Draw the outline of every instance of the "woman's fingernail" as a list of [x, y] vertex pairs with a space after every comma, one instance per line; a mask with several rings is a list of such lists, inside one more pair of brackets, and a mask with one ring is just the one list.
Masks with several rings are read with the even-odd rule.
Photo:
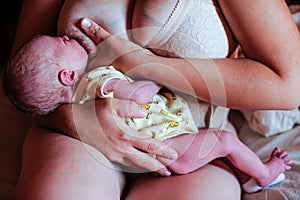
[[171, 172], [166, 170], [165, 172], [164, 170], [164, 175], [167, 176], [171, 176]]
[[89, 28], [90, 27], [92, 23], [91, 22], [88, 18], [84, 18], [82, 21], [82, 25], [87, 28]]
[[174, 153], [170, 155], [170, 159], [175, 160], [178, 158], [178, 157], [177, 153]]

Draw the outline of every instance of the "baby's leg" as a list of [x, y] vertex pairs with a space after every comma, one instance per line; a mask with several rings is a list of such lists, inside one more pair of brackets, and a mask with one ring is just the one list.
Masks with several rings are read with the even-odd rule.
[[269, 161], [262, 163], [258, 156], [246, 146], [234, 135], [228, 132], [215, 129], [208, 129], [202, 130], [196, 135], [189, 135], [189, 134], [178, 136], [164, 142], [173, 147], [178, 153], [179, 157], [174, 163], [167, 163], [170, 170], [176, 173], [181, 174], [189, 173], [219, 157], [225, 157], [236, 167], [255, 179], [260, 186], [266, 186], [274, 180], [283, 172], [290, 169], [291, 162], [286, 152], [282, 152], [277, 147], [273, 152]]
[[292, 162], [289, 158], [288, 152], [282, 151], [278, 148], [275, 148], [272, 152], [270, 159], [265, 163], [266, 169], [268, 172], [266, 177], [261, 177], [256, 178], [256, 182], [261, 186], [266, 186], [272, 182], [279, 174], [287, 170], [291, 170], [291, 166], [290, 166]]
[[173, 172], [179, 174], [184, 174], [189, 173], [207, 164], [211, 161], [217, 158], [227, 156], [231, 150], [231, 139], [236, 137], [235, 135], [226, 131], [222, 131], [217, 129], [200, 129], [198, 134], [187, 134], [178, 136], [164, 141], [167, 144], [172, 147], [177, 151], [178, 155], [178, 159], [172, 163], [168, 163], [167, 160], [159, 158], [160, 159], [167, 164], [169, 169]]
[[272, 152], [270, 159], [265, 163], [264, 169], [261, 169], [261, 171], [265, 170], [265, 176], [263, 177], [255, 176], [259, 174], [260, 173], [258, 173], [248, 180], [244, 182], [243, 182], [242, 186], [245, 192], [249, 193], [253, 193], [258, 191], [262, 189], [265, 186], [271, 186], [280, 182], [286, 177], [283, 173], [285, 170], [289, 170], [291, 168], [290, 163], [291, 165], [291, 160], [289, 160], [289, 156], [286, 152], [282, 151], [278, 148], [275, 148]]
[[63, 135], [46, 131], [36, 128], [32, 128], [28, 134], [24, 144], [22, 169], [16, 192], [16, 199], [45, 200], [51, 199], [60, 200], [70, 199], [74, 200], [89, 199], [119, 199], [124, 185], [124, 179], [123, 174], [115, 170], [110, 163], [105, 160], [103, 156], [94, 149], [89, 146], [84, 145], [79, 141]]
[[[232, 147], [230, 151], [227, 156], [227, 158], [235, 167], [244, 172], [251, 177], [255, 179], [258, 185], [263, 187], [268, 185], [274, 181], [279, 175], [285, 171], [290, 169], [291, 162], [287, 153], [277, 148], [274, 149], [269, 160], [265, 163], [262, 162], [256, 154], [252, 151], [237, 138], [232, 138], [231, 145]], [[223, 145], [230, 145], [230, 142], [226, 143]]]

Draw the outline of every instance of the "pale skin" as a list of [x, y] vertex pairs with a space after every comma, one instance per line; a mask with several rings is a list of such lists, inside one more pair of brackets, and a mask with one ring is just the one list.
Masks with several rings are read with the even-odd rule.
[[[219, 157], [226, 157], [237, 168], [255, 179], [259, 186], [268, 186], [278, 175], [286, 170], [290, 169], [291, 162], [287, 153], [277, 148], [273, 150], [269, 161], [264, 164], [260, 160], [254, 153], [238, 140], [235, 134], [217, 129], [200, 129], [198, 134], [194, 135], [188, 134], [169, 139], [164, 142], [175, 149], [180, 157], [174, 162], [167, 159], [159, 158], [168, 168], [171, 171], [178, 174], [186, 174], [192, 172]], [[83, 76], [87, 60], [87, 55], [83, 48], [73, 39], [71, 41], [67, 36], [57, 37], [51, 37], [43, 35], [36, 38], [30, 48], [37, 52], [44, 51], [44, 49], [51, 49], [54, 51], [51, 55], [52, 59], [56, 59], [56, 54], [65, 57], [58, 64], [47, 69], [39, 69], [42, 70], [52, 70], [55, 75], [52, 79], [58, 79], [57, 83], [59, 87], [63, 87], [66, 89], [64, 102], [72, 103], [72, 98], [75, 86], [78, 84], [79, 79]], [[149, 103], [162, 87], [152, 81], [138, 81], [130, 82], [122, 79], [114, 78], [107, 82], [103, 87], [103, 93], [113, 92], [114, 98], [126, 100], [132, 100], [140, 105]], [[40, 81], [48, 81], [49, 77], [40, 76]], [[61, 94], [56, 93], [57, 97], [58, 99]]]
[[[114, 62], [118, 69], [125, 73], [139, 66], [133, 73], [137, 77], [150, 79], [161, 83], [167, 86], [193, 95], [194, 91], [199, 99], [210, 102], [212, 95], [217, 95], [216, 90], [224, 85], [226, 94], [226, 98], [225, 105], [223, 100], [218, 97], [214, 98], [216, 104], [238, 109], [295, 109], [299, 104], [299, 100], [300, 92], [289, 92], [296, 91], [300, 81], [299, 60], [300, 49], [299, 40], [300, 42], [299, 33], [292, 19], [284, 2], [279, 0], [274, 2], [264, 1], [255, 2], [245, 1], [237, 3], [233, 1], [220, 1], [219, 4], [237, 40], [241, 45], [246, 56], [246, 59], [215, 59], [211, 60], [203, 59], [184, 59], [176, 58], [176, 62], [171, 58], [165, 58], [148, 54], [143, 51], [139, 51], [138, 47], [126, 41], [113, 40], [105, 44], [113, 47], [105, 55], [124, 55]], [[174, 80], [180, 80], [179, 74], [183, 76], [193, 88], [186, 92], [186, 86], [181, 84], [174, 83]], [[106, 39], [109, 35], [99, 31], [94, 38], [95, 42], [99, 43]], [[276, 26], [279, 20], [285, 21], [284, 27]], [[215, 81], [210, 85], [209, 92], [205, 81], [210, 82]], [[213, 61], [217, 70], [205, 66], [211, 66]], [[160, 67], [157, 71], [158, 66], [168, 66], [169, 68]], [[197, 71], [202, 72], [201, 77]], [[143, 40], [139, 43], [146, 43]], [[171, 67], [175, 71], [170, 71]], [[264, 8], [268, 8], [266, 12]], [[222, 80], [218, 79], [222, 76]]]
[[[170, 162], [162, 158], [159, 160], [163, 160], [171, 171], [180, 174], [184, 174], [189, 173], [207, 164], [213, 160], [220, 157], [227, 157], [233, 165], [250, 176], [255, 178], [259, 186], [266, 186], [272, 182], [279, 174], [291, 168], [290, 166], [291, 162], [286, 151], [282, 151], [278, 148], [275, 148], [272, 153], [269, 161], [264, 164], [260, 160], [253, 152], [242, 143], [238, 139], [235, 135], [226, 131], [215, 129], [200, 129], [198, 135], [183, 135], [166, 141], [164, 142], [176, 149], [179, 157], [176, 161], [170, 164]], [[153, 90], [150, 84], [146, 85], [147, 84], [136, 85], [134, 90], [132, 89], [126, 92], [124, 88], [128, 87], [128, 82], [120, 80], [120, 81], [115, 80], [108, 82], [107, 90], [113, 91], [116, 96], [127, 99], [131, 99], [136, 101], [134, 97], [142, 96], [147, 97]], [[98, 30], [102, 28], [94, 23], [86, 30], [88, 34], [94, 30]], [[151, 98], [138, 103], [146, 104]], [[117, 84], [121, 85], [123, 89], [119, 90], [116, 85]], [[106, 30], [101, 30], [102, 34]], [[110, 33], [106, 32], [105, 35]]]
[[[252, 59], [246, 60], [235, 60], [221, 59], [216, 61], [223, 78], [226, 76], [225, 83], [227, 101], [227, 105], [237, 108], [249, 109], [250, 108], [268, 108], [285, 109], [296, 107], [299, 102], [295, 102], [298, 98], [299, 94], [295, 93], [291, 94], [286, 94], [294, 87], [298, 84], [299, 70], [296, 70], [299, 57], [296, 52], [299, 52], [298, 35], [291, 19], [281, 1], [272, 2], [266, 1], [261, 1], [255, 4], [251, 1], [237, 3], [221, 1], [220, 6], [236, 37], [241, 44], [246, 50], [246, 56]], [[148, 195], [152, 198], [162, 199], [164, 197], [172, 198], [173, 191], [167, 189], [172, 187], [176, 191], [184, 191], [175, 195], [173, 199], [180, 198], [196, 199], [200, 196], [212, 199], [219, 195], [224, 199], [239, 199], [239, 189], [235, 180], [230, 174], [225, 172], [219, 168], [210, 165], [191, 174], [181, 177], [171, 177], [167, 179], [148, 177], [144, 179], [142, 183], [132, 187], [128, 195], [128, 199], [145, 199], [144, 193], [151, 194], [154, 190], [156, 195]], [[40, 173], [32, 174], [24, 169], [23, 176], [27, 175], [38, 178], [32, 180], [49, 180], [48, 185], [40, 186], [44, 189], [49, 187], [58, 191], [62, 190], [62, 182], [58, 179], [49, 179], [41, 172], [49, 170], [55, 161], [68, 158], [72, 160], [73, 164], [81, 163], [80, 167], [93, 167], [97, 170], [105, 170], [91, 159], [81, 147], [76, 140], [58, 134], [40, 135], [39, 132], [51, 132], [33, 126], [28, 136], [30, 140], [26, 140], [24, 148], [24, 161], [38, 158], [44, 160], [40, 155], [50, 155], [55, 152], [59, 154], [58, 157], [53, 157], [47, 161], [48, 165], [44, 165]], [[140, 153], [138, 157], [126, 153], [127, 151], [120, 151], [114, 144], [120, 144], [121, 141], [111, 143], [102, 141], [107, 141], [106, 135], [94, 135], [92, 140], [90, 134], [99, 131], [96, 127], [77, 126], [84, 131], [81, 138], [94, 146], [110, 159], [120, 162], [124, 162], [123, 158], [127, 158], [137, 165], [151, 170], [163, 167], [154, 159], [149, 158], [146, 154]], [[97, 114], [101, 120], [102, 126], [110, 127], [110, 132], [121, 133], [125, 132], [113, 126], [111, 116], [118, 117], [117, 113], [125, 117], [129, 113], [123, 108], [130, 108], [132, 113], [136, 113], [135, 117], [142, 114], [137, 113], [136, 105], [131, 102], [130, 107], [119, 106], [121, 101], [116, 104], [116, 110], [111, 113], [110, 106], [116, 100], [104, 100], [95, 105], [106, 111]], [[262, 21], [261, 24], [265, 28], [265, 23], [264, 19], [269, 19], [270, 15], [266, 16], [261, 13], [268, 9], [272, 11], [272, 15], [280, 21], [287, 21], [281, 27], [282, 30], [289, 30], [289, 34], [276, 34], [278, 26], [270, 26], [270, 29], [262, 29], [254, 27], [251, 28], [249, 33], [246, 26], [240, 26], [244, 21], [239, 24], [230, 14], [232, 10], [236, 10], [237, 19], [246, 19], [247, 25], [253, 26], [258, 23], [249, 23], [257, 17]], [[115, 195], [119, 198], [124, 181], [123, 176], [121, 173], [114, 171], [112, 176], [120, 180], [109, 185], [106, 181], [106, 186], [110, 186], [110, 192], [104, 191], [98, 192], [105, 196], [111, 197]], [[66, 119], [70, 118], [62, 123], [62, 116], [55, 113], [51, 118], [57, 122], [55, 127], [73, 136], [76, 136], [76, 129], [72, 128], [73, 121], [70, 114]], [[147, 147], [151, 146], [153, 150], [161, 149], [162, 146], [154, 141], [149, 139], [147, 143], [143, 143], [125, 137], [130, 144], [125, 142], [132, 153], [132, 146], [137, 147], [147, 152], [151, 152]], [[26, 35], [30, 37], [43, 31], [32, 28], [33, 32], [29, 33], [26, 31], [35, 24], [36, 26], [46, 24], [45, 21], [30, 24], [26, 17], [21, 19], [30, 26], [25, 26], [18, 31], [26, 39]], [[192, 84], [198, 90], [195, 90], [200, 99], [209, 101], [207, 90], [201, 86], [201, 78], [199, 78], [198, 85]], [[136, 51], [148, 61], [159, 61], [170, 64], [171, 59], [161, 58], [156, 58], [145, 54], [141, 51]], [[73, 112], [78, 111], [83, 116], [82, 125], [93, 122], [89, 116], [84, 114], [80, 109], [92, 106], [88, 104], [80, 108], [78, 107], [74, 108]], [[218, 181], [213, 181], [214, 188], [221, 188], [218, 193], [212, 191], [206, 186], [202, 184], [206, 181], [211, 182], [211, 180], [220, 180]], [[173, 84], [171, 80], [162, 80], [156, 73], [154, 77], [147, 77], [153, 79], [156, 77], [165, 85], [172, 88]], [[132, 62], [127, 66], [134, 66], [140, 63], [129, 55], [122, 58]], [[70, 168], [66, 162], [61, 168], [58, 168], [57, 174], [65, 172], [69, 172]], [[248, 9], [257, 10], [262, 12], [255, 15], [242, 16]], [[44, 141], [48, 144], [40, 147], [45, 151], [28, 153], [32, 148], [42, 145]], [[261, 98], [246, 99], [244, 93], [246, 87], [249, 92], [245, 95], [261, 96]], [[264, 73], [264, 79], [252, 78], [259, 73]], [[256, 51], [259, 45], [264, 50], [269, 47], [272, 51]], [[86, 175], [83, 180], [93, 179], [95, 175]], [[68, 179], [69, 183], [76, 184], [75, 179], [80, 176]], [[88, 161], [83, 164], [75, 158], [84, 158]], [[254, 41], [248, 43], [248, 41], [252, 34], [256, 37]], [[272, 38], [276, 38], [276, 43], [271, 46], [269, 44]], [[264, 33], [253, 34], [255, 30], [265, 30]], [[36, 19], [42, 19], [43, 12], [33, 18]], [[275, 93], [270, 90], [271, 82], [273, 87], [277, 89]], [[203, 64], [206, 60], [194, 60], [197, 63]], [[164, 151], [163, 155], [170, 155], [172, 151]], [[30, 5], [33, 10], [38, 10], [33, 8], [36, 4], [32, 1]], [[121, 71], [127, 72], [125, 66], [120, 66]], [[276, 69], [277, 74], [269, 69], [265, 66], [270, 66], [271, 69]], [[48, 12], [55, 16], [59, 12], [54, 10], [54, 12]], [[24, 184], [20, 191], [26, 192], [26, 188]], [[113, 44], [116, 48], [111, 48], [113, 52], [118, 48], [117, 44]], [[96, 43], [101, 41], [103, 37], [95, 39]], [[92, 183], [87, 189], [86, 192], [93, 188]], [[32, 185], [38, 185], [39, 182], [32, 181]], [[265, 65], [252, 60], [253, 58], [265, 64]], [[95, 144], [95, 141], [104, 142], [101, 144]], [[244, 68], [245, 64], [247, 67], [247, 76]], [[249, 85], [255, 88], [249, 91]], [[67, 124], [72, 131], [64, 127]], [[48, 32], [49, 28], [45, 27], [44, 31]], [[269, 97], [272, 99], [272, 103], [268, 102]], [[66, 106], [60, 109], [67, 111]], [[95, 193], [87, 193], [90, 195], [98, 195]], [[192, 69], [184, 70], [190, 73]], [[251, 48], [249, 44], [256, 44]], [[274, 59], [274, 55], [286, 55], [284, 56], [276, 56]], [[54, 142], [58, 140], [63, 142], [60, 143]], [[55, 18], [49, 20], [53, 23]], [[270, 38], [270, 33], [275, 36]], [[127, 131], [132, 133], [132, 130], [127, 129]], [[70, 148], [65, 148], [67, 143]], [[275, 44], [278, 48], [272, 48]], [[272, 62], [267, 58], [273, 58]], [[178, 60], [184, 64], [187, 62]], [[194, 83], [191, 77], [190, 83]], [[201, 177], [202, 182], [197, 181]], [[46, 1], [42, 3], [46, 6]], [[130, 44], [126, 44], [131, 49]], [[273, 97], [265, 95], [267, 93]], [[265, 82], [270, 84], [261, 84]], [[238, 100], [234, 98], [239, 96]], [[243, 92], [242, 96], [238, 95]], [[239, 12], [243, 9], [243, 13]], [[114, 64], [118, 65], [118, 61]], [[136, 74], [141, 77], [141, 74]]]
[[[163, 175], [168, 171], [164, 165], [155, 159], [152, 158], [144, 152], [154, 153], [160, 156], [172, 159], [177, 157], [176, 151], [161, 143], [150, 138], [138, 139], [140, 134], [139, 133], [124, 126], [125, 131], [118, 128], [117, 124], [115, 124], [101, 120], [101, 126], [110, 127], [110, 131], [104, 132], [100, 130], [104, 135], [100, 136], [95, 135], [93, 139], [84, 140], [98, 149], [113, 161], [121, 163], [125, 165], [138, 166]], [[42, 2], [33, 0], [26, 0], [24, 3], [20, 19], [20, 25], [17, 32], [14, 50], [16, 50], [21, 43], [35, 35], [43, 33], [55, 34], [55, 27], [51, 27], [47, 26], [56, 23], [59, 12], [63, 1]], [[139, 106], [133, 102], [121, 101], [115, 100], [119, 103], [114, 103], [109, 100], [104, 100], [96, 104], [101, 104], [102, 110], [106, 110], [106, 112], [96, 113], [100, 119], [100, 115], [106, 115], [108, 114], [117, 118], [122, 119], [118, 116], [145, 117], [145, 112], [141, 111]], [[44, 126], [49, 127], [49, 126], [67, 133], [71, 136], [77, 138], [79, 137], [76, 129], [71, 108], [67, 106], [64, 106], [59, 109], [65, 114], [56, 113], [50, 116], [54, 124], [49, 124], [48, 119], [40, 123]], [[83, 16], [90, 16], [90, 11], [94, 9], [98, 12], [102, 5], [101, 3], [96, 7], [94, 6], [96, 1], [82, 1], [84, 6], [86, 4], [88, 9], [86, 9], [79, 4], [79, 11], [70, 9], [70, 12], [65, 12], [67, 16], [66, 22], [62, 19], [61, 26], [70, 29], [76, 29], [77, 33], [70, 32], [71, 36], [75, 35], [84, 36], [75, 25], [79, 22], [76, 21]], [[90, 127], [91, 130], [84, 128], [87, 134], [94, 132], [100, 132], [98, 127]], [[127, 5], [129, 1], [116, 1], [121, 8]], [[108, 143], [116, 144], [116, 146], [111, 148], [102, 148]], [[30, 14], [33, 5], [37, 7], [35, 14]], [[81, 2], [79, 1], [69, 1], [71, 4]], [[111, 139], [111, 133], [115, 134], [114, 139]], [[118, 135], [124, 135], [123, 139], [118, 138]], [[108, 11], [106, 8], [100, 10], [101, 12]], [[107, 139], [103, 139], [102, 137], [106, 138], [105, 134], [110, 135]], [[115, 109], [110, 107], [115, 104], [117, 104]], [[118, 148], [119, 145], [123, 147], [122, 149]], [[82, 107], [78, 107], [78, 109], [85, 109]], [[125, 23], [125, 18], [121, 22]], [[91, 119], [90, 122], [97, 119]], [[108, 24], [113, 27], [115, 25]], [[79, 112], [81, 116], [83, 112]], [[101, 141], [96, 143], [96, 140]], [[136, 154], [140, 155], [137, 158]], [[42, 9], [48, 9], [46, 11]], [[108, 138], [109, 142], [106, 142]], [[113, 111], [114, 115], [111, 114]]]

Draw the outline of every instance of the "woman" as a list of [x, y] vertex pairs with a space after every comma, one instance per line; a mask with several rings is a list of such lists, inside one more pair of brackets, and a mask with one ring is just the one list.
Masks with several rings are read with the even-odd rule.
[[[124, 55], [112, 63], [124, 72], [132, 71], [133, 67], [142, 65], [146, 66], [133, 71], [132, 75], [141, 78], [146, 78], [158, 81], [171, 88], [196, 96], [201, 100], [223, 106], [240, 109], [290, 109], [298, 106], [299, 93], [290, 93], [298, 84], [299, 76], [298, 62], [300, 49], [298, 32], [283, 1], [270, 2], [265, 0], [258, 3], [253, 1], [241, 2], [230, 2], [220, 1], [214, 5], [221, 10], [224, 15], [226, 30], [230, 30], [245, 52], [246, 60], [220, 58], [215, 59], [213, 65], [217, 71], [216, 75], [206, 68], [207, 64], [211, 64], [211, 60], [205, 59], [194, 59], [166, 58], [151, 56], [137, 46], [122, 40], [111, 38], [106, 44], [105, 50], [109, 50], [108, 55]], [[103, 130], [93, 125], [96, 121], [83, 110], [94, 106], [89, 104], [84, 107], [75, 107], [63, 106], [60, 111], [50, 116], [51, 120], [56, 120], [55, 126], [51, 130], [33, 126], [28, 135], [24, 145], [23, 166], [18, 191], [18, 196], [30, 199], [52, 199], [67, 198], [72, 199], [84, 197], [90, 199], [100, 197], [109, 199], [120, 198], [125, 182], [123, 173], [115, 170], [103, 156], [90, 146], [86, 147], [94, 157], [89, 154], [79, 141], [56, 133], [55, 128], [67, 134], [79, 138], [76, 134], [80, 133], [80, 139], [92, 145], [102, 152], [108, 159], [129, 166], [139, 166], [164, 175], [168, 171], [160, 162], [136, 149], [175, 159], [172, 150], [156, 152], [164, 146], [148, 138], [144, 140], [135, 140], [139, 135], [128, 129], [126, 135], [115, 123], [114, 117], [118, 118], [117, 113], [122, 116], [130, 114], [125, 108], [131, 108], [131, 117], [141, 116], [135, 104], [131, 103], [129, 107], [123, 101], [115, 104], [111, 101], [98, 101], [96, 105], [102, 112], [96, 112]], [[173, 176], [166, 178], [149, 175], [142, 176], [129, 185], [128, 193], [123, 193], [127, 199], [163, 199], [167, 198], [178, 199], [211, 199], [240, 199], [240, 189], [230, 169], [217, 160], [214, 165], [209, 165], [186, 176]], [[42, 27], [38, 21], [22, 28], [22, 24], [27, 24], [26, 5], [34, 6], [39, 3], [24, 1], [22, 22], [18, 33], [23, 35], [23, 39], [16, 40], [16, 44], [35, 34], [54, 32], [48, 26]], [[43, 2], [31, 19], [49, 20], [50, 24], [55, 24], [62, 1], [50, 2]], [[111, 35], [94, 25], [85, 30], [97, 44]], [[117, 4], [112, 8], [122, 8], [120, 16], [131, 16], [126, 1], [112, 1]], [[181, 73], [190, 85], [189, 90], [173, 81], [183, 77]], [[158, 68], [146, 67], [149, 63], [169, 66], [157, 73]], [[149, 41], [140, 41], [138, 33], [132, 37], [141, 44], [149, 44]], [[95, 1], [81, 1], [89, 6], [95, 7]], [[76, 12], [74, 19], [89, 16]], [[43, 9], [53, 9], [55, 12], [47, 12], [47, 17], [42, 17], [45, 13]], [[280, 28], [275, 24], [279, 21], [287, 21]], [[95, 161], [95, 157], [107, 164], [102, 165]], [[143, 8], [150, 9], [147, 5], [150, 1], [144, 1]], [[109, 1], [103, 1], [100, 7], [104, 8]], [[113, 33], [117, 31], [113, 28], [106, 27], [98, 22]], [[218, 92], [224, 88], [226, 98]], [[170, 69], [174, 70], [171, 76], [160, 76], [170, 73]], [[106, 61], [111, 63], [115, 59], [110, 57]], [[31, 182], [27, 184], [26, 177], [31, 177]], [[262, 78], [254, 77], [258, 73], [262, 74]], [[35, 164], [27, 162], [31, 160], [36, 160]], [[31, 34], [24, 30], [34, 30]], [[196, 70], [203, 74], [203, 79]], [[77, 10], [72, 6], [66, 8]], [[222, 76], [222, 84], [218, 83]], [[142, 1], [136, 1], [136, 6]], [[51, 168], [52, 174], [47, 173]], [[129, 137], [128, 132], [134, 135]], [[137, 26], [142, 25], [136, 21]], [[205, 87], [208, 80], [209, 86]], [[174, 0], [168, 3], [176, 3]], [[284, 34], [286, 30], [290, 34]], [[40, 28], [31, 27], [36, 25]]]

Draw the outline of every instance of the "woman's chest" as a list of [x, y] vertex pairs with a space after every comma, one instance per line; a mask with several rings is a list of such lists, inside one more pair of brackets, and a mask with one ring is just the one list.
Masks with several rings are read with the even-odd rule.
[[167, 56], [174, 56], [196, 58], [222, 58], [228, 56], [236, 46], [235, 41], [220, 10], [212, 0], [191, 0], [187, 1], [183, 0], [137, 0], [133, 10], [131, 25], [133, 38], [136, 42], [143, 46], [154, 49], [158, 54], [164, 54], [168, 51]]
[[167, 51], [169, 56], [175, 56], [197, 58], [217, 58], [226, 57], [235, 46], [234, 40], [224, 19], [220, 10], [212, 0], [73, 0], [67, 1], [70, 5], [64, 11], [64, 16], [69, 22], [72, 18], [74, 22], [83, 17], [90, 17], [110, 32], [124, 38], [132, 40], [143, 46], [157, 50], [156, 52], [164, 55]]

